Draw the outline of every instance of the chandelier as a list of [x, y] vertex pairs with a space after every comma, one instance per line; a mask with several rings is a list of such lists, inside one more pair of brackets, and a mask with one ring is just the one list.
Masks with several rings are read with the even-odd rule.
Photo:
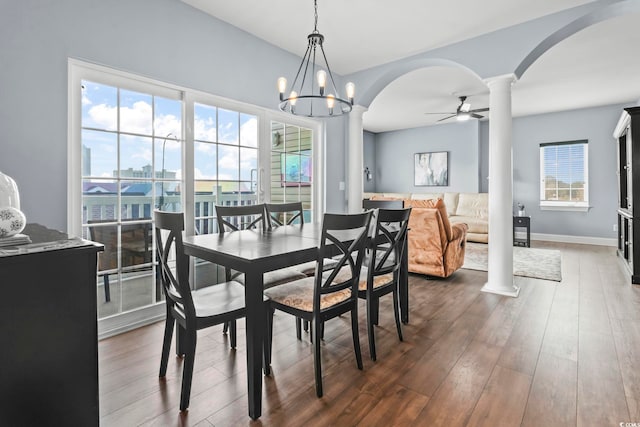
[[[280, 101], [279, 108], [283, 111], [296, 115], [311, 117], [332, 117], [349, 113], [352, 109], [355, 91], [355, 85], [351, 82], [347, 83], [345, 88], [347, 100], [341, 98], [334, 81], [323, 47], [324, 36], [318, 32], [317, 27], [318, 16], [317, 11], [317, 0], [314, 0], [314, 31], [308, 35], [308, 43], [306, 51], [292, 85], [288, 97], [285, 97], [287, 81], [284, 77], [280, 77], [277, 82]], [[320, 64], [316, 64], [316, 51], [319, 46], [321, 55], [319, 59], [324, 61], [324, 67]]]

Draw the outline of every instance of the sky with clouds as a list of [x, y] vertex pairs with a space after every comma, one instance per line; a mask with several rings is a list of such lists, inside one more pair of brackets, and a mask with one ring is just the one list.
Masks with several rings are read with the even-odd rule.
[[[182, 176], [181, 138], [182, 134], [182, 101], [158, 97], [121, 89], [118, 99], [118, 88], [86, 81], [83, 84], [82, 113], [82, 144], [91, 149], [91, 177], [113, 178], [113, 170], [140, 169], [155, 162], [155, 171], [167, 170], [175, 172], [178, 179]], [[199, 180], [251, 180], [251, 169], [257, 169], [257, 146], [258, 140], [257, 117], [196, 103], [194, 110], [195, 166], [195, 178]], [[114, 130], [122, 132], [120, 140], [120, 166], [118, 169], [118, 137]], [[120, 128], [118, 130], [118, 112]]]

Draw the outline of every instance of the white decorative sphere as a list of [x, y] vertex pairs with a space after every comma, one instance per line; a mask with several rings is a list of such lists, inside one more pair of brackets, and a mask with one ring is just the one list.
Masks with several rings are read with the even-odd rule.
[[26, 217], [20, 210], [12, 207], [0, 207], [0, 238], [4, 238], [12, 236], [21, 232], [25, 228], [26, 222]]

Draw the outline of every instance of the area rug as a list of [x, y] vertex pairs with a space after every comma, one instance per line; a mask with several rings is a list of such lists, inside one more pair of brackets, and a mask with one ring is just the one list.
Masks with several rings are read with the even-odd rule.
[[[561, 281], [561, 254], [559, 250], [519, 247], [513, 247], [513, 274], [517, 276], [530, 277], [540, 279], [556, 281]], [[487, 271], [488, 257], [488, 245], [480, 243], [467, 242], [465, 253], [465, 261], [462, 268], [476, 270]]]

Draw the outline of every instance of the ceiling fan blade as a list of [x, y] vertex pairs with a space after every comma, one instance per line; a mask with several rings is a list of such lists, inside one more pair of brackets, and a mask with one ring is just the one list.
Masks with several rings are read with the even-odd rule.
[[478, 114], [472, 113], [470, 113], [470, 116], [474, 118], [479, 119], [484, 118], [484, 116]]
[[426, 112], [423, 114], [441, 114], [439, 115], [446, 114], [456, 114], [453, 112]]
[[486, 108], [482, 108], [471, 110], [468, 112], [473, 113], [489, 111], [489, 109], [487, 106]]
[[455, 117], [456, 117], [456, 114], [452, 115], [441, 119], [439, 120], [436, 121], [439, 122]]

